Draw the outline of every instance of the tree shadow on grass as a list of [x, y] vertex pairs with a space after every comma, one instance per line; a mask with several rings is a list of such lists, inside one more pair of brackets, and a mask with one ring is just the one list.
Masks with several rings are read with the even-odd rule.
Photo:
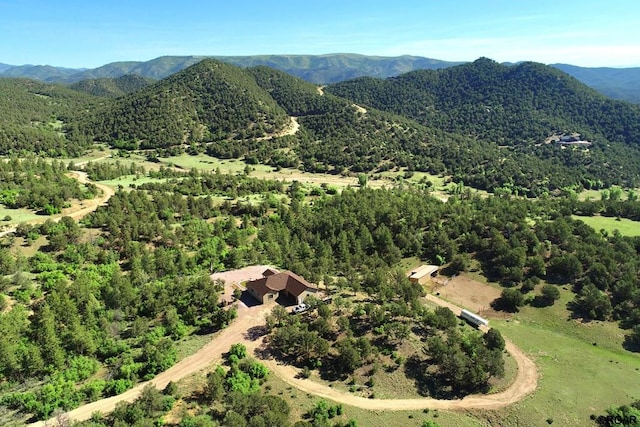
[[623, 348], [631, 352], [638, 353], [640, 353], [640, 342], [637, 342], [632, 339], [629, 335], [627, 335], [623, 343]]
[[250, 341], [255, 341], [266, 336], [268, 333], [267, 327], [264, 325], [257, 325], [259, 326], [255, 326], [251, 327], [243, 334], [244, 338]]
[[321, 379], [328, 381], [345, 381], [349, 376], [342, 371], [338, 369], [339, 364], [335, 358], [326, 358], [323, 362], [322, 366], [318, 368]]
[[418, 392], [421, 396], [439, 399], [452, 399], [458, 397], [443, 387], [444, 383], [443, 379], [439, 375], [426, 372], [425, 365], [425, 361], [417, 356], [413, 355], [413, 356], [408, 357], [404, 365], [404, 371], [407, 378], [414, 380]]

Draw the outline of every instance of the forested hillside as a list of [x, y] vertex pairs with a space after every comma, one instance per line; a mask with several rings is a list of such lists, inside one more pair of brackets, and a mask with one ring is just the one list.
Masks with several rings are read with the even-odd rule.
[[21, 79], [0, 79], [0, 155], [34, 153], [47, 156], [80, 155], [92, 142], [83, 134], [78, 132], [75, 119], [78, 112], [88, 109], [96, 103], [96, 99], [61, 86]]
[[[243, 339], [266, 344], [256, 356], [267, 354], [293, 365], [272, 365], [312, 381], [325, 380], [352, 398], [391, 399], [405, 393], [449, 399], [476, 393], [502, 393], [522, 370], [507, 344], [532, 357], [542, 380], [528, 399], [506, 409], [430, 412], [432, 418], [510, 425], [527, 418], [564, 423], [557, 405], [580, 406], [582, 426], [591, 414], [638, 400], [617, 382], [631, 381], [640, 348], [640, 238], [592, 228], [576, 217], [599, 216], [639, 221], [640, 203], [637, 190], [614, 186], [640, 186], [640, 108], [607, 99], [557, 70], [533, 62], [506, 67], [486, 59], [439, 71], [417, 71], [389, 79], [361, 78], [323, 88], [264, 65], [241, 69], [209, 58], [154, 84], [135, 76], [81, 82], [72, 88], [19, 79], [0, 79], [0, 206], [4, 215], [0, 240], [0, 425], [43, 419], [83, 404], [120, 393], [184, 360], [238, 315], [266, 325], [242, 330]], [[224, 359], [227, 366], [167, 387], [164, 396], [148, 387], [136, 403], [118, 405], [109, 417], [95, 413], [84, 425], [241, 425], [290, 425], [293, 418], [304, 418], [299, 425], [357, 425], [323, 400], [303, 414], [305, 395], [282, 381], [260, 388], [270, 370], [247, 356], [247, 348], [235, 345]], [[296, 272], [328, 293], [331, 299], [308, 298], [309, 310], [295, 315], [280, 307], [264, 318], [228, 304], [243, 293], [212, 280], [209, 274], [263, 263]], [[433, 310], [422, 296], [429, 290], [406, 280], [406, 270], [419, 263], [439, 265], [438, 285], [455, 276], [468, 280], [467, 302], [482, 288], [494, 292], [483, 309], [497, 329], [482, 335], [443, 307]], [[27, 210], [55, 215], [112, 187], [114, 196], [77, 222], [68, 215], [30, 223], [10, 218]], [[545, 139], [575, 133], [592, 143], [587, 146], [560, 145]], [[403, 412], [402, 425], [417, 425], [430, 411]], [[575, 192], [584, 188], [605, 190], [583, 200]], [[566, 349], [587, 354], [585, 365], [571, 365], [577, 358]], [[573, 381], [584, 374], [593, 394]], [[80, 168], [94, 183], [76, 179]], [[177, 409], [161, 421], [177, 400]], [[356, 417], [378, 416], [359, 411]], [[44, 157], [75, 157], [63, 161]]]
[[[496, 173], [491, 170], [501, 157], [514, 159], [521, 164], [533, 156], [544, 160], [545, 167], [574, 169], [574, 179], [568, 177], [567, 184], [590, 185], [587, 181], [634, 183], [640, 170], [638, 144], [640, 140], [640, 108], [629, 104], [605, 98], [558, 70], [537, 63], [524, 63], [509, 67], [498, 64], [488, 59], [480, 59], [473, 63], [436, 71], [422, 70], [385, 80], [362, 78], [329, 86], [325, 91], [353, 100], [359, 104], [411, 117], [424, 125], [435, 127], [447, 132], [464, 135], [477, 141], [477, 147], [502, 147], [503, 156], [494, 156], [486, 166], [482, 161], [467, 169], [460, 178], [481, 187], [490, 188], [492, 179], [487, 180], [486, 175]], [[564, 149], [554, 144], [544, 143], [549, 136], [577, 133], [592, 143], [588, 150]], [[529, 172], [522, 170], [513, 176], [523, 173], [531, 179]]]
[[281, 129], [287, 121], [286, 113], [255, 82], [250, 75], [238, 68], [212, 60], [205, 60], [188, 69], [94, 111], [83, 124], [83, 128], [97, 140], [133, 148], [156, 148], [195, 142], [220, 140], [230, 138], [260, 137]]
[[607, 99], [569, 76], [551, 67], [535, 63], [523, 63], [513, 66], [504, 66], [483, 57], [472, 63], [437, 71], [421, 70], [383, 81], [369, 78], [364, 78], [329, 86], [326, 91], [380, 109], [406, 115], [426, 124], [435, 124], [450, 132], [462, 133], [503, 145], [518, 145], [524, 143], [541, 143], [554, 132], [568, 133], [579, 132], [586, 140], [617, 142], [637, 145], [640, 140], [640, 107]]
[[152, 79], [139, 76], [137, 75], [129, 74], [114, 78], [105, 78], [82, 80], [70, 86], [71, 89], [81, 92], [96, 96], [107, 97], [119, 97], [143, 88], [149, 84], [154, 83]]
[[553, 64], [552, 66], [561, 70], [571, 75], [585, 84], [614, 99], [624, 100], [638, 104], [640, 101], [640, 68], [609, 68], [605, 67], [595, 68], [587, 68], [566, 64]]
[[[262, 66], [244, 70], [212, 60], [206, 60], [180, 73], [95, 109], [82, 119], [80, 126], [89, 137], [125, 149], [161, 149], [157, 154], [181, 152], [188, 143], [190, 152], [204, 152], [222, 158], [245, 157], [248, 161], [282, 167], [299, 167], [312, 172], [363, 172], [382, 171], [399, 167], [439, 174], [444, 173], [475, 187], [492, 191], [498, 188], [533, 196], [563, 188], [601, 188], [614, 184], [633, 185], [638, 178], [640, 163], [636, 141], [640, 134], [637, 108], [606, 99], [560, 72], [537, 64], [523, 64], [508, 68], [484, 59], [471, 64], [438, 71], [419, 71], [388, 80], [364, 78], [331, 86], [324, 95], [313, 85], [283, 72]], [[549, 135], [579, 132], [594, 143], [589, 149], [573, 149], [543, 142]], [[292, 135], [278, 135], [289, 120], [285, 115], [296, 116], [301, 128]]]

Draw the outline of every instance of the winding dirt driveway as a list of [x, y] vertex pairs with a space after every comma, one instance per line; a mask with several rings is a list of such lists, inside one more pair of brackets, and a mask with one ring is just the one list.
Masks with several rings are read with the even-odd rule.
[[214, 363], [222, 361], [222, 354], [227, 352], [233, 343], [244, 343], [250, 351], [258, 346], [258, 340], [250, 336], [252, 328], [263, 324], [266, 315], [274, 305], [265, 306], [260, 305], [249, 308], [241, 304], [238, 308], [238, 317], [226, 328], [222, 330], [207, 344], [191, 356], [185, 358], [167, 370], [157, 375], [154, 379], [141, 383], [121, 394], [86, 404], [50, 420], [33, 423], [28, 426], [46, 427], [58, 426], [58, 419], [80, 421], [89, 419], [93, 413], [98, 412], [105, 414], [114, 410], [118, 402], [124, 401], [131, 402], [137, 398], [147, 384], [151, 384], [162, 391], [170, 381], [176, 381], [189, 375], [212, 367]]
[[[523, 399], [537, 388], [538, 372], [534, 363], [525, 353], [509, 340], [505, 338], [505, 349], [513, 357], [517, 364], [517, 373], [511, 385], [504, 391], [497, 393], [485, 395], [470, 395], [461, 399], [449, 400], [442, 400], [430, 398], [390, 399], [373, 399], [356, 396], [338, 391], [325, 385], [308, 380], [296, 378], [300, 370], [292, 366], [279, 364], [274, 360], [262, 361], [279, 377], [289, 384], [304, 392], [309, 393], [344, 404], [370, 410], [406, 410], [435, 409], [449, 410], [466, 409], [498, 409], [515, 403]], [[429, 294], [426, 298], [430, 302], [450, 309], [459, 317], [462, 308]], [[486, 332], [489, 328], [483, 326], [482, 331]]]
[[[282, 364], [273, 359], [261, 360], [272, 372], [284, 381], [302, 391], [343, 404], [371, 410], [417, 410], [426, 408], [448, 410], [471, 409], [498, 409], [520, 401], [537, 389], [538, 371], [533, 361], [521, 350], [505, 337], [505, 349], [513, 357], [517, 364], [517, 373], [511, 385], [502, 392], [486, 395], [472, 395], [456, 400], [441, 400], [429, 398], [395, 399], [370, 399], [341, 392], [322, 384], [308, 380], [296, 378], [300, 370], [292, 366]], [[150, 383], [162, 390], [170, 381], [177, 381], [196, 372], [208, 370], [222, 360], [222, 355], [235, 343], [243, 343], [251, 354], [262, 345], [261, 335], [254, 333], [256, 329], [264, 324], [265, 317], [270, 311], [274, 303], [249, 307], [239, 302], [238, 309], [238, 316], [231, 325], [218, 333], [216, 337], [194, 354], [182, 360], [150, 381], [142, 383], [122, 394], [86, 404], [63, 415], [64, 420], [86, 420], [95, 412], [107, 413], [112, 411], [119, 401], [132, 401], [139, 396], [145, 386]], [[460, 314], [461, 308], [432, 295], [428, 295], [427, 300], [438, 305], [450, 308], [456, 315]], [[39, 422], [30, 425], [42, 427], [58, 425], [54, 418], [46, 422]]]

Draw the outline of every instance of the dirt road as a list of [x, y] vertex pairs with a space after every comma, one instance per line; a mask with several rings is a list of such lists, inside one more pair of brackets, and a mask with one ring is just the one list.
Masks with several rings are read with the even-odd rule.
[[[337, 402], [365, 409], [376, 410], [415, 410], [427, 408], [448, 410], [465, 409], [498, 409], [520, 401], [537, 388], [538, 374], [536, 367], [532, 360], [510, 341], [505, 338], [505, 348], [517, 363], [517, 374], [511, 385], [504, 391], [488, 395], [472, 395], [456, 400], [442, 400], [427, 398], [403, 399], [371, 399], [340, 392], [322, 384], [307, 380], [295, 378], [299, 372], [297, 368], [281, 364], [274, 360], [261, 360], [271, 371], [286, 382], [304, 392], [309, 393]], [[259, 345], [261, 340], [251, 335], [251, 328], [262, 325], [266, 315], [273, 306], [260, 305], [249, 308], [241, 304], [238, 310], [238, 318], [227, 328], [223, 330], [210, 342], [193, 355], [181, 361], [149, 382], [142, 383], [130, 390], [120, 395], [100, 400], [80, 407], [67, 413], [68, 419], [79, 420], [88, 419], [93, 412], [107, 413], [113, 410], [118, 401], [133, 401], [148, 383], [154, 384], [157, 388], [162, 389], [171, 381], [176, 381], [186, 376], [212, 367], [234, 343], [244, 343], [251, 354]], [[429, 294], [428, 301], [451, 309], [458, 316], [462, 308]], [[45, 426], [45, 422], [38, 422], [31, 426]], [[55, 426], [57, 422], [53, 419], [46, 425]]]
[[66, 213], [65, 215], [77, 220], [96, 210], [98, 206], [105, 205], [108, 201], [116, 192], [111, 187], [95, 182], [89, 180], [87, 176], [86, 172], [74, 171], [70, 175], [77, 179], [82, 184], [92, 183], [102, 191], [102, 195], [100, 198], [96, 198], [82, 202], [79, 209], [77, 209], [72, 212]]
[[297, 133], [300, 127], [297, 117], [290, 116], [290, 122], [286, 126], [286, 127], [279, 131], [274, 134], [256, 138], [256, 141], [261, 141], [270, 140], [276, 137], [280, 137], [294, 135]]
[[[176, 381], [189, 375], [214, 366], [215, 363], [221, 361], [223, 353], [227, 352], [233, 343], [244, 343], [251, 352], [258, 346], [258, 341], [251, 338], [248, 334], [253, 327], [263, 324], [265, 315], [273, 306], [256, 306], [249, 308], [241, 304], [238, 308], [238, 316], [229, 327], [224, 329], [211, 341], [194, 354], [182, 360], [178, 363], [149, 381], [141, 383], [135, 387], [119, 395], [107, 398], [81, 406], [64, 414], [65, 419], [79, 421], [89, 419], [94, 412], [108, 413], [114, 410], [117, 403], [121, 401], [131, 402], [137, 398], [147, 384], [152, 384], [162, 391], [170, 381]], [[38, 427], [57, 426], [56, 417], [52, 419], [35, 423], [29, 425]]]
[[[61, 214], [53, 216], [44, 216], [40, 219], [29, 221], [26, 223], [33, 224], [40, 224], [50, 219], [56, 222], [60, 220], [64, 216], [68, 216], [76, 220], [81, 219], [88, 214], [96, 210], [98, 206], [106, 204], [111, 197], [116, 193], [111, 187], [89, 180], [86, 173], [81, 171], [74, 171], [68, 174], [83, 184], [92, 183], [102, 191], [101, 197], [88, 200], [81, 201], [77, 207], [67, 209]], [[16, 232], [16, 227], [12, 227], [1, 232], [0, 233], [0, 238]]]
[[[505, 338], [505, 349], [516, 361], [518, 370], [513, 382], [506, 390], [498, 393], [486, 395], [471, 395], [461, 399], [453, 400], [443, 400], [428, 398], [402, 399], [371, 399], [347, 394], [313, 381], [296, 378], [301, 370], [291, 366], [281, 364], [273, 360], [263, 361], [272, 372], [289, 384], [304, 392], [312, 394], [344, 404], [370, 410], [403, 410], [436, 409], [448, 410], [465, 409], [498, 409], [520, 401], [535, 390], [537, 386], [538, 374], [535, 364], [527, 355], [510, 341]], [[451, 309], [456, 315], [460, 316], [461, 308], [437, 297], [429, 294], [426, 299], [438, 305]], [[485, 333], [487, 328], [481, 328]]]

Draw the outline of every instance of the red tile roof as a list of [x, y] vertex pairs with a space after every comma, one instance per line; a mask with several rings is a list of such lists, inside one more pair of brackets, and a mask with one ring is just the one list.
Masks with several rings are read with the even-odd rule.
[[248, 282], [246, 286], [254, 290], [261, 298], [266, 294], [278, 292], [285, 289], [294, 296], [297, 297], [305, 291], [309, 289], [317, 290], [317, 289], [303, 278], [290, 271], [287, 271], [275, 274], [270, 271], [271, 274], [259, 279]]

